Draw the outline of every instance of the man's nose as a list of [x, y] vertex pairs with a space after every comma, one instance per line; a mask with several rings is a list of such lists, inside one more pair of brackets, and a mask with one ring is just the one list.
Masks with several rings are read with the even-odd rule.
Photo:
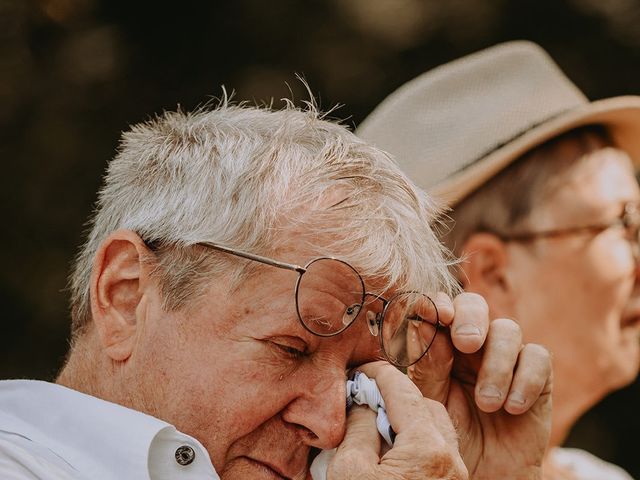
[[296, 424], [303, 428], [303, 441], [313, 447], [323, 449], [331, 449], [337, 447], [343, 439], [346, 425], [346, 375], [343, 370], [322, 378], [315, 376], [310, 376], [306, 378], [299, 397], [289, 405], [283, 415], [283, 419], [289, 423]]

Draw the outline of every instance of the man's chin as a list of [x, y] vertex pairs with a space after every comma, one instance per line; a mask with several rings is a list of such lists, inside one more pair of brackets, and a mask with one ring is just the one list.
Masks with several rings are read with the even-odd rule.
[[618, 347], [616, 353], [615, 364], [611, 370], [609, 377], [610, 381], [613, 385], [613, 389], [617, 389], [622, 388], [634, 382], [640, 371], [640, 339], [638, 329], [631, 331], [623, 331], [623, 338]]
[[303, 480], [310, 479], [307, 468], [298, 475], [293, 478], [280, 474], [275, 468], [265, 463], [246, 457], [238, 457], [227, 464], [224, 469], [220, 474], [221, 480], [244, 480], [249, 479], [254, 480]]

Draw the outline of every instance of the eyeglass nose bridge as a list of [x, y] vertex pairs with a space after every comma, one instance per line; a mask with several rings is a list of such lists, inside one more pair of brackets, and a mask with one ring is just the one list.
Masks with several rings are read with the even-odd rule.
[[382, 304], [382, 309], [377, 312], [369, 308], [366, 311], [365, 318], [369, 331], [373, 337], [379, 337], [384, 316], [386, 312], [389, 302], [388, 300], [378, 294], [369, 292], [365, 292], [364, 296], [365, 298], [365, 304], [368, 297], [372, 298], [371, 302], [380, 301]]
[[370, 310], [367, 310], [366, 315], [367, 325], [372, 336], [377, 337], [379, 333], [382, 315], [381, 313], [376, 313]]

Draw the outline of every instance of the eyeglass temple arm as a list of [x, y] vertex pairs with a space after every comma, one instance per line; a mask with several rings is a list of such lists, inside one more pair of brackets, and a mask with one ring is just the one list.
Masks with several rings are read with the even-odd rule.
[[502, 240], [507, 241], [527, 241], [542, 238], [556, 237], [571, 234], [583, 232], [595, 232], [602, 231], [617, 225], [627, 226], [628, 219], [630, 215], [637, 214], [638, 208], [634, 202], [629, 202], [624, 205], [622, 214], [616, 220], [598, 225], [593, 225], [581, 226], [537, 232], [525, 233], [505, 234], [488, 229], [486, 231], [495, 235]]
[[550, 238], [584, 232], [598, 232], [617, 225], [622, 225], [622, 219], [615, 220], [616, 221], [599, 225], [594, 225], [573, 227], [555, 230], [549, 230], [537, 232], [506, 234], [487, 229], [481, 230], [494, 235], [504, 241], [529, 241], [541, 238]]
[[508, 241], [527, 241], [542, 238], [550, 238], [584, 232], [595, 232], [604, 230], [615, 225], [616, 224], [605, 224], [601, 225], [596, 225], [576, 227], [564, 229], [527, 233], [508, 235], [510, 234], [496, 234], [500, 239]]
[[236, 256], [255, 261], [279, 268], [297, 272], [303, 274], [306, 270], [305, 268], [298, 265], [279, 261], [258, 255], [234, 249], [213, 243], [207, 242], [199, 242], [198, 245], [204, 246]]

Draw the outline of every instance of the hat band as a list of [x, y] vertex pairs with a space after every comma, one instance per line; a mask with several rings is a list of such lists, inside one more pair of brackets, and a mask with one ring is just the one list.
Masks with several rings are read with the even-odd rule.
[[575, 109], [575, 108], [570, 108], [560, 111], [533, 124], [518, 132], [508, 139], [500, 143], [478, 156], [472, 161], [453, 173], [454, 174], [462, 173], [467, 169], [471, 167], [479, 161], [489, 156], [500, 149], [524, 136], [529, 132], [545, 123], [550, 121]]

